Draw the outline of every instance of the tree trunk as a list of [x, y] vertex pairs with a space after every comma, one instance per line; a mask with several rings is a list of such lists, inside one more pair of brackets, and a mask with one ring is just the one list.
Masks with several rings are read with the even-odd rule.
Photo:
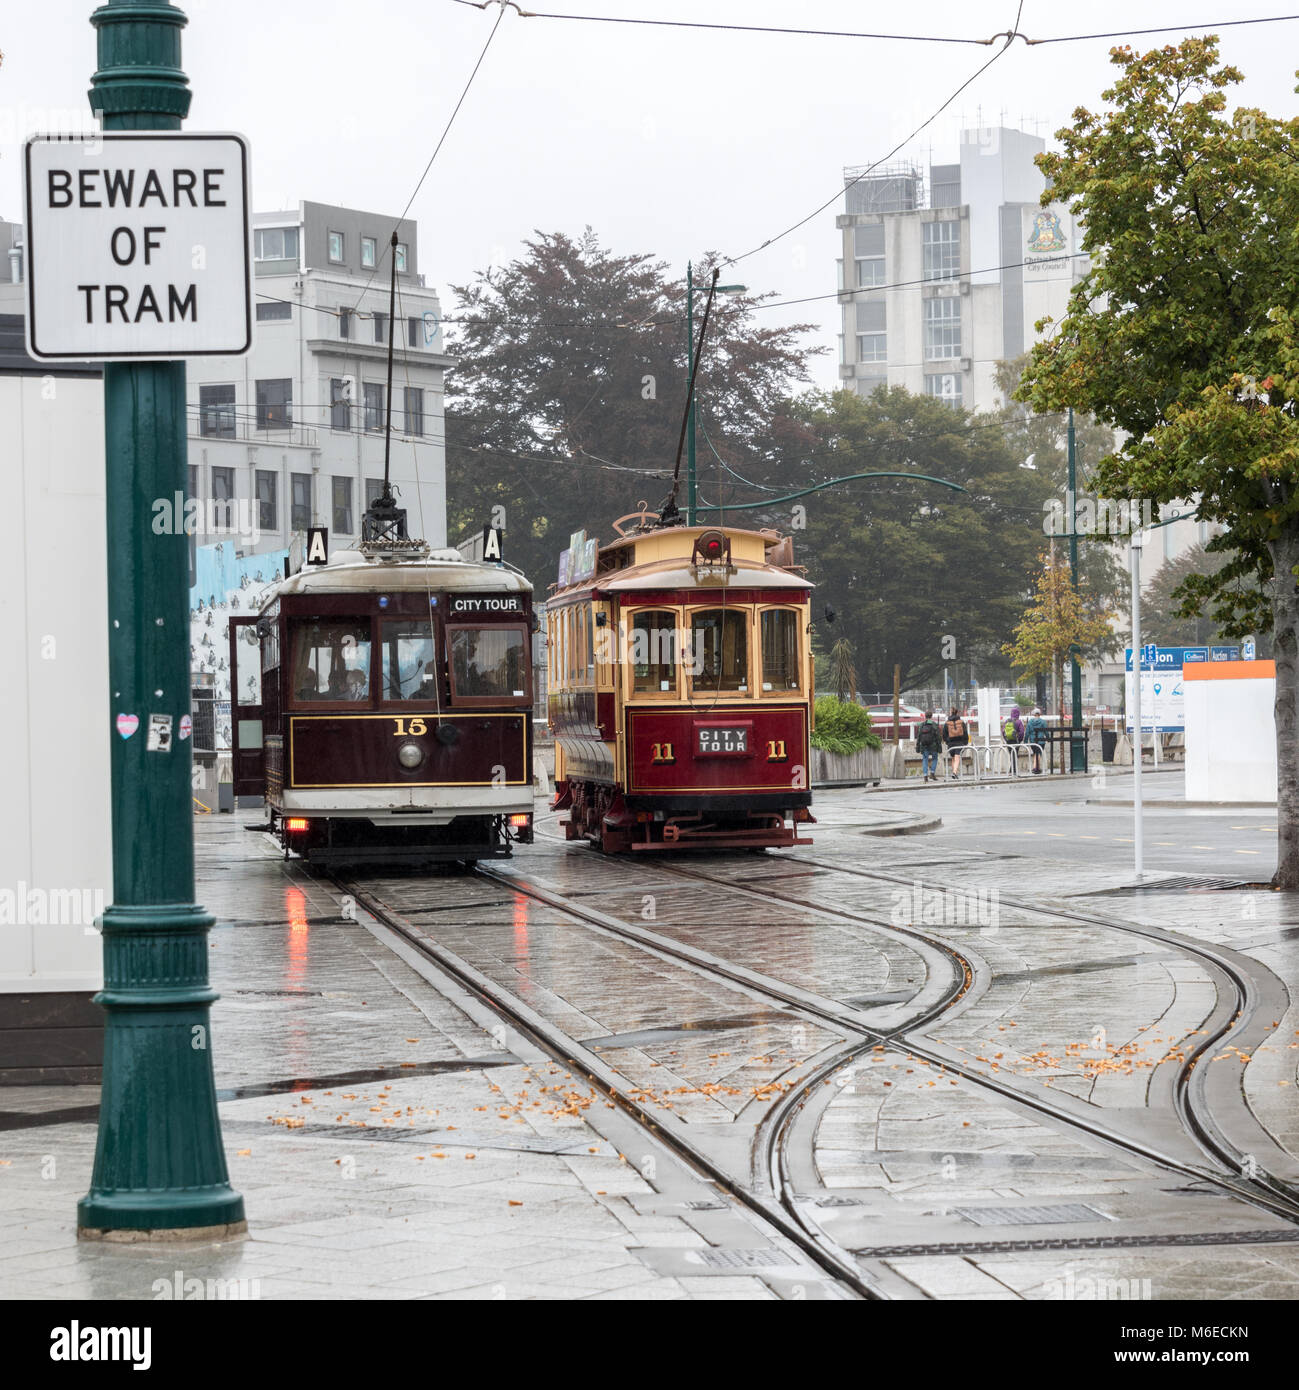
[[1272, 585], [1273, 645], [1276, 675], [1274, 716], [1277, 757], [1278, 860], [1273, 887], [1299, 890], [1299, 761], [1297, 757], [1297, 697], [1299, 693], [1299, 592], [1293, 572], [1299, 561], [1299, 527], [1292, 522], [1278, 539], [1269, 543], [1274, 572]]

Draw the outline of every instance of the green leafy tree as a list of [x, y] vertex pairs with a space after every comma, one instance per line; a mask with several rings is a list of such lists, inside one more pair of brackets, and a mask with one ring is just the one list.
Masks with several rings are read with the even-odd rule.
[[[923, 480], [875, 478], [837, 485], [795, 501], [724, 515], [732, 522], [770, 526], [794, 534], [797, 558], [818, 586], [817, 604], [837, 609], [836, 628], [855, 648], [859, 690], [891, 692], [894, 664], [901, 666], [903, 686], [915, 685], [949, 667], [965, 676], [973, 664], [985, 676], [1007, 670], [1000, 648], [1023, 609], [1043, 538], [1043, 504], [1054, 486], [1046, 474], [1021, 467], [1025, 455], [1006, 443], [1004, 421], [972, 416], [936, 399], [892, 387], [865, 399], [852, 392], [808, 393], [794, 401], [773, 437], [767, 471], [748, 474], [752, 481], [770, 487], [779, 478], [781, 494], [864, 471], [896, 471], [946, 479], [969, 490], [961, 493]], [[754, 488], [710, 478], [706, 492], [744, 501], [754, 498]]]
[[1162, 502], [1195, 498], [1197, 517], [1227, 528], [1208, 548], [1227, 559], [1215, 573], [1198, 575], [1183, 592], [1204, 605], [1225, 634], [1272, 628], [1277, 674], [1275, 714], [1278, 763], [1278, 887], [1299, 888], [1299, 747], [1296, 700], [1299, 684], [1299, 342], [1293, 311], [1299, 294], [1299, 122], [1244, 108], [1227, 113], [1227, 89], [1242, 79], [1237, 69], [1219, 64], [1217, 39], [1210, 35], [1140, 55], [1125, 47], [1111, 52], [1120, 75], [1102, 97], [1111, 107], [1101, 115], [1079, 108], [1072, 126], [1059, 132], [1062, 149], [1038, 159], [1055, 198], [1067, 200], [1083, 220], [1091, 267], [1074, 290], [1065, 319], [1034, 350], [1019, 393], [1039, 411], [1074, 406], [1127, 433], [1127, 439], [1096, 470], [1105, 493]]
[[1041, 569], [1036, 582], [1034, 600], [1015, 630], [1013, 641], [1002, 648], [1016, 670], [1032, 675], [1049, 674], [1053, 677], [1057, 709], [1063, 709], [1059, 695], [1063, 690], [1063, 666], [1073, 647], [1105, 649], [1115, 643], [1110, 611], [1090, 612], [1080, 584], [1077, 591], [1073, 585], [1066, 556], [1048, 550], [1041, 557]]
[[[446, 417], [449, 532], [454, 539], [504, 516], [507, 556], [545, 592], [571, 533], [580, 528], [607, 540], [610, 522], [646, 503], [656, 510], [668, 491], [680, 432], [688, 376], [684, 280], [668, 279], [666, 264], [643, 254], [614, 255], [588, 230], [576, 241], [561, 233], [537, 233], [520, 258], [454, 289], [458, 302], [450, 351], [460, 363], [448, 376]], [[806, 380], [809, 350], [797, 345], [808, 326], [762, 327], [752, 317], [759, 298], [717, 296], [713, 305], [697, 387], [708, 438], [742, 465], [760, 463], [791, 384]], [[705, 299], [696, 291], [696, 337]]]

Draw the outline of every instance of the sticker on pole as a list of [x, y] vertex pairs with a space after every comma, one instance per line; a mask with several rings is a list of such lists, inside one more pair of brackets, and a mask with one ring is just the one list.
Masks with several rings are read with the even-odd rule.
[[147, 732], [147, 751], [170, 752], [172, 744], [173, 718], [172, 714], [150, 713]]
[[248, 203], [249, 159], [246, 139], [238, 135], [150, 132], [97, 133], [71, 137], [33, 136], [25, 144], [24, 163], [27, 251], [27, 345], [35, 359], [169, 360], [196, 356], [245, 354], [252, 346], [252, 286]]

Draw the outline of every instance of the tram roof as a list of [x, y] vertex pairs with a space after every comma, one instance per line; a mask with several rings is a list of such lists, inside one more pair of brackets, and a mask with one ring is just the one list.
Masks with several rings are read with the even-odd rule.
[[422, 590], [426, 589], [493, 592], [531, 592], [532, 586], [525, 576], [512, 568], [465, 560], [457, 551], [436, 550], [418, 559], [385, 560], [365, 557], [360, 551], [338, 551], [327, 565], [307, 566], [278, 584], [267, 602], [282, 596], [316, 593], [384, 593]]

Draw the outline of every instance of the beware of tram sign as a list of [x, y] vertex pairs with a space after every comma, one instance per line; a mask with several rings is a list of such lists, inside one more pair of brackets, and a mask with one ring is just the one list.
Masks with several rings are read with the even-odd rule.
[[244, 354], [252, 345], [252, 289], [248, 204], [249, 160], [246, 140], [238, 135], [150, 132], [97, 133], [74, 137], [33, 136], [26, 142], [24, 163], [27, 228], [27, 342], [32, 357], [43, 359], [167, 360], [195, 356]]

